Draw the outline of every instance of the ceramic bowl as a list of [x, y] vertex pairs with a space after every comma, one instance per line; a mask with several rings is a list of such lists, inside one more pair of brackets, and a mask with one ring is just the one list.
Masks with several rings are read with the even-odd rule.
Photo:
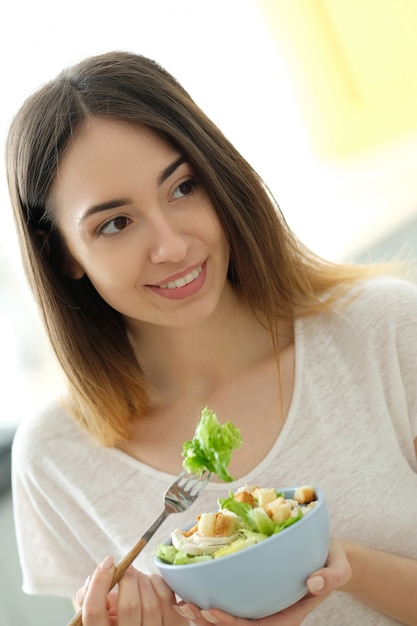
[[[237, 617], [249, 619], [258, 619], [280, 611], [298, 601], [307, 593], [306, 580], [311, 573], [325, 564], [328, 554], [330, 539], [330, 527], [328, 510], [324, 493], [321, 489], [315, 488], [317, 503], [313, 509], [300, 520], [287, 528], [257, 544], [223, 557], [199, 563], [184, 565], [168, 565], [155, 556], [155, 562], [161, 575], [174, 592], [185, 601], [195, 604], [201, 609], [217, 608]], [[296, 487], [278, 490], [285, 493], [285, 498], [293, 498]]]

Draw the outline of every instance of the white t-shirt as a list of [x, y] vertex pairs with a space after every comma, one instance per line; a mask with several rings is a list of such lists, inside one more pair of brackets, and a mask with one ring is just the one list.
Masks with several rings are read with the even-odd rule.
[[[289, 413], [281, 433], [262, 462], [244, 477], [231, 484], [211, 483], [190, 510], [169, 518], [134, 564], [147, 572], [155, 569], [152, 554], [156, 545], [167, 538], [172, 528], [184, 526], [200, 512], [216, 509], [218, 497], [245, 483], [281, 487], [304, 484], [321, 486], [327, 496], [333, 534], [385, 551], [417, 559], [417, 463], [413, 443], [417, 435], [417, 285], [394, 279], [376, 279], [363, 284], [360, 294], [337, 315], [322, 314], [296, 322], [295, 347], [295, 385]], [[24, 579], [23, 589], [28, 593], [73, 596], [100, 560], [110, 554], [118, 560], [128, 551], [161, 511], [163, 495], [174, 477], [150, 467], [115, 449], [103, 448], [92, 440], [75, 422], [58, 402], [54, 402], [33, 418], [23, 421], [18, 430], [13, 447], [13, 488], [17, 536]], [[336, 592], [307, 618], [305, 624], [321, 626], [381, 625], [397, 623], [341, 592]]]

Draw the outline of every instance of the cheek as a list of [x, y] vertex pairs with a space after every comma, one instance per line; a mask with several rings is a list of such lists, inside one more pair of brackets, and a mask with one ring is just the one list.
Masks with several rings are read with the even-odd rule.
[[86, 275], [94, 288], [102, 299], [114, 308], [118, 308], [120, 296], [123, 290], [126, 291], [126, 287], [129, 283], [130, 279], [126, 271], [118, 266], [117, 261], [111, 261], [108, 259], [96, 259], [84, 258], [79, 261]]
[[131, 263], [121, 263], [116, 260], [112, 261], [106, 260], [101, 263], [94, 262], [94, 265], [87, 266], [86, 273], [97, 290], [111, 290], [116, 292], [134, 283], [137, 278], [138, 272], [133, 270], [135, 264]]
[[76, 264], [85, 272], [92, 282], [103, 284], [121, 281], [128, 281], [134, 267], [139, 268], [141, 265], [141, 260], [136, 252], [138, 247], [132, 249], [126, 242], [122, 242], [118, 245], [115, 244], [106, 246], [95, 245], [91, 246], [81, 243], [78, 247], [77, 255], [74, 255]]
[[128, 287], [128, 283], [125, 276], [124, 276], [102, 272], [97, 274], [92, 273], [87, 274], [91, 283], [98, 294], [109, 306], [121, 313], [125, 313], [124, 308], [129, 301], [129, 295], [131, 291]]
[[230, 246], [228, 240], [224, 231], [220, 223], [217, 220], [216, 231], [216, 239], [218, 247], [226, 261], [228, 262], [230, 257]]
[[229, 256], [230, 247], [225, 233], [221, 223], [213, 206], [211, 205], [206, 210], [202, 218], [203, 220], [203, 228], [208, 233], [210, 233], [211, 242], [224, 252], [225, 256]]

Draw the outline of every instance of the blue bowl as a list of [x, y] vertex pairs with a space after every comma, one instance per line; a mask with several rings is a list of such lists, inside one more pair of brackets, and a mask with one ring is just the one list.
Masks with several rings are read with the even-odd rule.
[[[320, 488], [315, 488], [317, 502], [314, 508], [299, 521], [278, 533], [259, 543], [223, 557], [199, 563], [184, 565], [168, 565], [155, 556], [155, 562], [161, 575], [171, 589], [183, 600], [197, 605], [201, 609], [217, 608], [237, 617], [249, 619], [259, 619], [280, 611], [300, 600], [307, 593], [306, 580], [310, 574], [324, 565], [327, 559], [330, 541], [330, 524], [327, 506], [324, 494]], [[296, 487], [278, 490], [284, 493], [286, 498], [293, 498]]]

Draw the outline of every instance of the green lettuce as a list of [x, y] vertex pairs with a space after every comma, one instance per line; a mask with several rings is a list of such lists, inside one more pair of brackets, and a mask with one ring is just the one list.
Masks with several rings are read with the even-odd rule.
[[206, 561], [211, 559], [213, 557], [210, 555], [189, 555], [173, 546], [174, 545], [159, 544], [154, 554], [164, 562], [174, 565], [192, 564]]
[[230, 482], [234, 480], [227, 470], [231, 459], [232, 451], [240, 448], [242, 441], [240, 430], [229, 421], [223, 424], [220, 424], [214, 412], [206, 407], [205, 407], [202, 412], [200, 421], [197, 426], [193, 439], [185, 442], [183, 446], [182, 456], [184, 457], [183, 466], [187, 472], [200, 475], [206, 470], [216, 475], [225, 482]]
[[226, 509], [233, 513], [242, 519], [248, 529], [253, 531], [257, 529], [257, 527], [253, 515], [253, 509], [248, 503], [244, 502], [240, 502], [236, 501], [232, 492], [230, 492], [228, 498], [219, 498], [218, 503], [221, 510]]

